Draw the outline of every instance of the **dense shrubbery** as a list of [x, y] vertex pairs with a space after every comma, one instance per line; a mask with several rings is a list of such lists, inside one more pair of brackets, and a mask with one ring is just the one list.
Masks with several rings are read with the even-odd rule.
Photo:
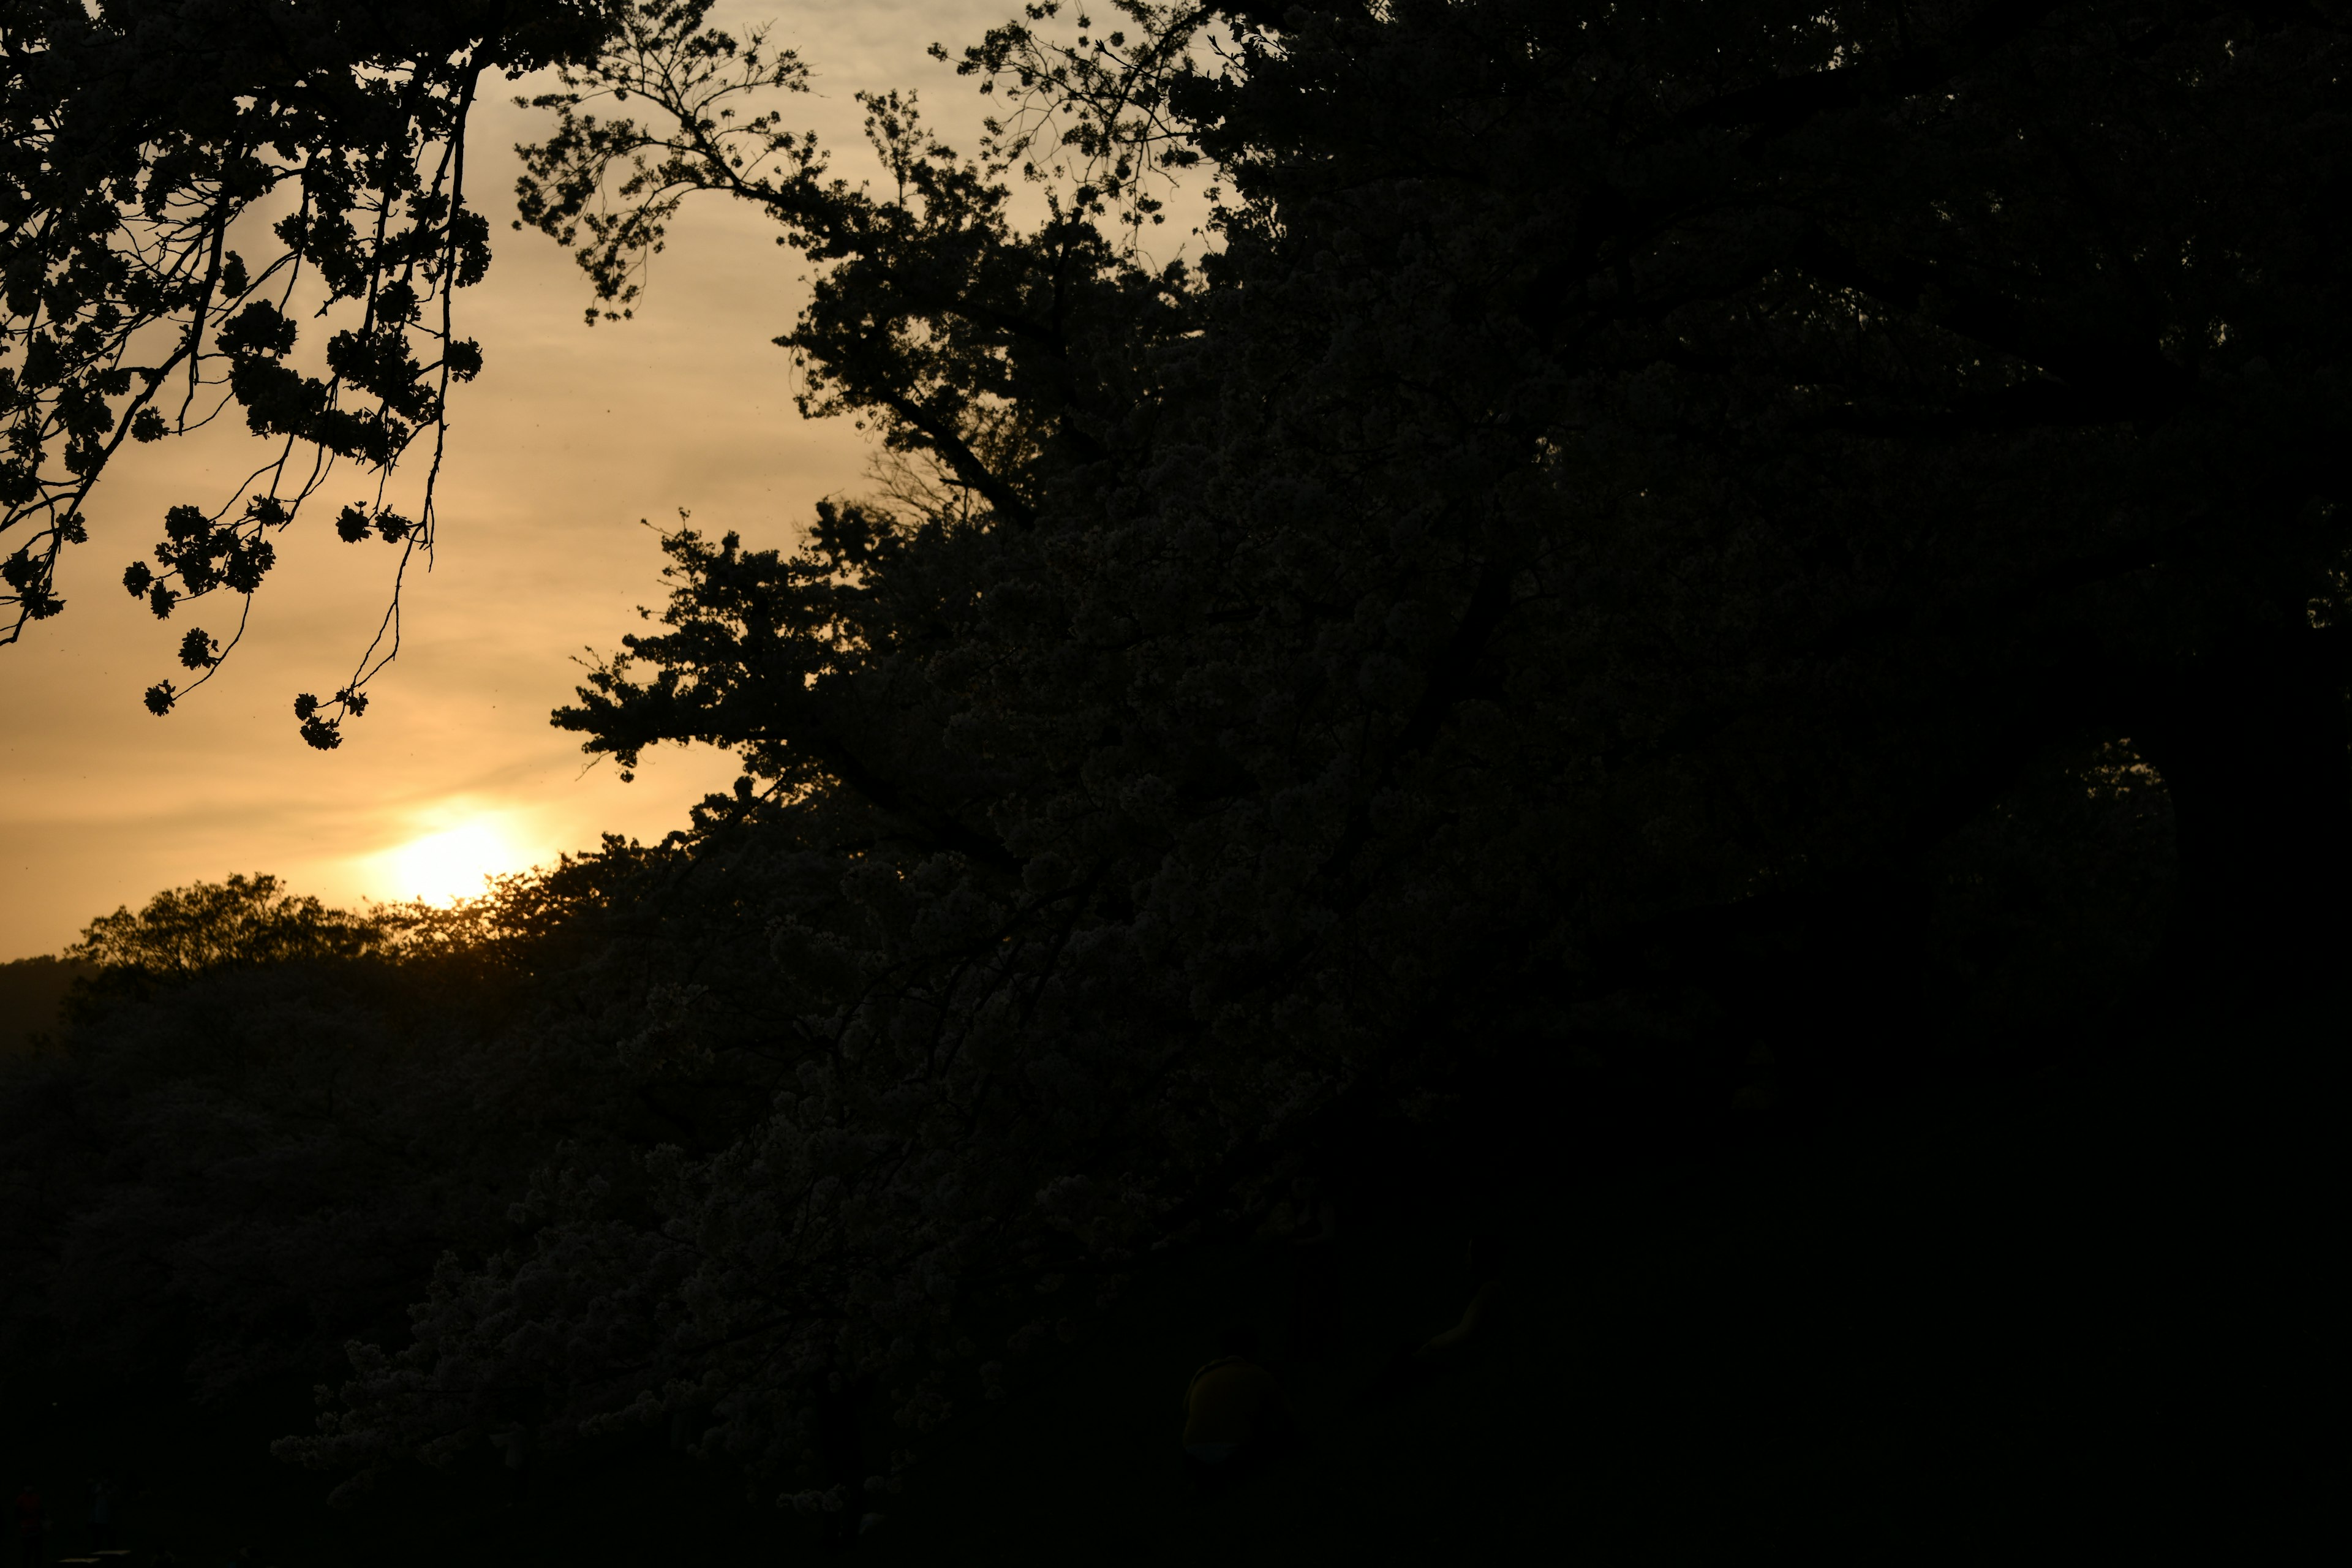
[[[929, 1347], [961, 1363], [953, 1377], [880, 1355], [943, 1415], [947, 1392], [985, 1398], [1024, 1355], [1068, 1333], [1147, 1237], [1150, 1210], [1111, 1231], [1085, 1175], [1038, 1192], [1071, 1143], [928, 1130], [885, 1055], [827, 1051], [817, 994], [788, 988], [776, 956], [807, 855], [777, 855], [776, 829], [707, 816], [689, 842], [654, 852], [617, 844], [459, 907], [332, 910], [260, 877], [174, 890], [92, 923], [77, 953], [99, 962], [47, 1050], [0, 1068], [0, 1177], [6, 1190], [7, 1352], [106, 1386], [212, 1397], [344, 1368], [347, 1343], [416, 1346], [396, 1361], [358, 1351], [373, 1422], [289, 1450], [348, 1463], [453, 1456], [521, 1416], [546, 1424], [557, 1452], [655, 1389], [672, 1427], [767, 1474], [833, 1480], [798, 1447], [806, 1432], [740, 1408], [748, 1375], [714, 1329], [754, 1306], [835, 1361], [883, 1326], [951, 1324]], [[1686, 1136], [1877, 1086], [1838, 1020], [1859, 1005], [1885, 1005], [1875, 1069], [1981, 1070], [1989, 1040], [2037, 1063], [2089, 1030], [2142, 972], [2164, 924], [2171, 852], [2163, 792], [2108, 763], [2053, 771], [1948, 841], [1919, 890], [1919, 929], [1856, 955], [1842, 941], [1888, 910], [1780, 902], [1699, 931], [1659, 928], [1551, 1026], [1550, 1067], [1517, 1063], [1509, 1086], [1552, 1097], [1535, 1117], [1554, 1137]], [[985, 1181], [1004, 1206], [953, 1274], [952, 1318], [931, 1291], [878, 1291], [892, 1248], [925, 1241], [925, 1214], [883, 1182], [911, 1151], [932, 1173]], [[1191, 1225], [1249, 1215], [1307, 1153], [1271, 1115], [1244, 1130], [1274, 1139], [1217, 1171]], [[1510, 1117], [1483, 1101], [1477, 1053], [1386, 1085], [1423, 1123]], [[729, 1422], [771, 1426], [766, 1453], [729, 1448]], [[1860, 970], [1890, 955], [1904, 973], [1870, 993]], [[1131, 1162], [1155, 1130], [1139, 1115], [1119, 1131]], [[1039, 1317], [1035, 1282], [1076, 1273]]]
[[0, 1112], [0, 1166], [7, 1176], [8, 1331], [20, 1356], [37, 1348], [137, 1382], [187, 1373], [215, 1393], [278, 1371], [310, 1373], [352, 1332], [394, 1332], [430, 1260], [450, 1245], [478, 1248], [499, 1238], [491, 1196], [510, 1189], [545, 1096], [536, 1091], [518, 1109], [513, 1065], [492, 1048], [513, 989], [467, 943], [433, 941], [447, 918], [383, 910], [360, 917], [281, 893], [272, 878], [183, 889], [92, 923], [74, 954], [99, 966], [69, 1000], [69, 1026], [47, 1051], [12, 1064]]

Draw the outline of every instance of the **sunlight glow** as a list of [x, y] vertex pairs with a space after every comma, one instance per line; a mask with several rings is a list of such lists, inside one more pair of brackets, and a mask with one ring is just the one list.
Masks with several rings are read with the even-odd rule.
[[481, 895], [488, 876], [520, 868], [527, 859], [492, 823], [478, 819], [410, 841], [386, 857], [394, 879], [392, 897], [443, 902]]

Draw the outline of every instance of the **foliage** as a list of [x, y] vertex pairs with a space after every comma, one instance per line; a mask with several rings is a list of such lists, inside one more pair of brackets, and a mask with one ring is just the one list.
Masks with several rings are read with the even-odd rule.
[[[1154, 1256], [1250, 1216], [1289, 1175], [1385, 1128], [1454, 1125], [1464, 1144], [1604, 1136], [1637, 1085], [1668, 1083], [1724, 1116], [1805, 1079], [1814, 1092], [1916, 1078], [1933, 1016], [2094, 1019], [2148, 955], [2166, 909], [2178, 968], [2263, 961], [2313, 979], [2343, 922], [2304, 918], [2352, 868], [2341, 448], [2347, 417], [2341, 17], [2209, 4], [1750, 5], [1642, 10], [1516, 0], [1201, 10], [1121, 5], [1122, 29], [1055, 44], [1043, 5], [962, 57], [1009, 108], [973, 160], [931, 136], [905, 94], [866, 100], [884, 185], [853, 185], [781, 118], [800, 62], [707, 26], [703, 4], [662, 0], [620, 11], [603, 53], [567, 67], [521, 188], [525, 217], [580, 255], [603, 317], [625, 317], [681, 202], [707, 191], [754, 204], [814, 266], [811, 300], [782, 343], [807, 369], [803, 411], [866, 422], [889, 458], [885, 496], [828, 501], [793, 550], [672, 533], [669, 602], [554, 718], [625, 769], [665, 741], [730, 747], [744, 773], [656, 850], [615, 844], [457, 914], [389, 916], [363, 952], [321, 958], [419, 997], [370, 1059], [415, 1063], [429, 1162], [521, 1190], [502, 1233], [457, 1222], [403, 1342], [362, 1337], [297, 1460], [370, 1475], [407, 1458], [447, 1462], [492, 1423], [522, 1423], [546, 1453], [656, 1423], [796, 1507], [841, 1509], [862, 1484], [819, 1431], [872, 1386], [916, 1434], [1001, 1389]], [[317, 1064], [262, 1000], [302, 963], [205, 969], [173, 991], [173, 1019], [231, 1019], [184, 1059]], [[1215, 248], [1194, 267], [1146, 261], [1147, 200], [1177, 177], [1216, 183]], [[441, 964], [497, 1005], [436, 1012]], [[1017, 163], [1046, 199], [1026, 228], [1003, 180]]]
[[1963, 827], [1930, 858], [1939, 893], [1925, 1011], [1940, 1021], [1946, 1048], [2046, 1049], [2051, 1042], [2084, 1038], [2130, 1005], [2142, 985], [2178, 895], [2171, 804], [2158, 779], [2126, 746], [2112, 744], [2026, 779]]
[[40, 955], [0, 963], [0, 1056], [32, 1047], [53, 1032], [61, 1019], [66, 994], [70, 986], [88, 973], [84, 965], [53, 955]]
[[[1165, 202], [1152, 193], [1202, 163], [1187, 122], [1172, 102], [1175, 89], [1199, 74], [1192, 49], [1204, 40], [1215, 47], [1219, 7], [1155, 4], [1150, 0], [1112, 0], [1112, 12], [1128, 25], [1098, 30], [1082, 9], [1075, 13], [1076, 42], [1066, 43], [1038, 33], [1034, 25], [1059, 18], [1059, 0], [1024, 5], [1024, 16], [990, 29], [980, 44], [966, 48], [955, 65], [959, 76], [977, 77], [981, 93], [1003, 98], [1006, 111], [986, 120], [982, 161], [999, 173], [1019, 164], [1024, 178], [1069, 185], [1073, 208], [1091, 217], [1110, 215], [1133, 236], [1166, 221]], [[947, 50], [934, 44], [933, 58], [947, 59]]]
[[[320, 1436], [287, 1451], [329, 1466], [444, 1455], [508, 1379], [537, 1385], [549, 1442], [665, 1419], [814, 1508], [860, 1483], [808, 1463], [818, 1405], [875, 1374], [914, 1431], [1001, 1387], [1012, 1360], [1079, 1321], [1057, 1290], [1108, 1299], [1130, 1263], [1244, 1207], [1282, 1155], [1375, 1118], [1513, 1100], [1516, 1129], [1562, 1124], [1579, 1059], [1664, 1038], [1596, 1022], [1640, 1003], [1659, 945], [1747, 964], [1685, 985], [1789, 1037], [1833, 1037], [1839, 1071], [1900, 1071], [1899, 1010], [1921, 1005], [1931, 885], [2000, 852], [1963, 842], [2015, 787], [2125, 736], [2172, 788], [2185, 913], [2174, 951], [2316, 952], [2291, 889], [2347, 869], [2340, 447], [2347, 417], [2338, 19], [2177, 4], [1610, 8], [1507, 3], [1226, 9], [1214, 73], [1186, 67], [1203, 13], [1121, 6], [1138, 37], [1062, 47], [1014, 23], [964, 58], [1018, 107], [974, 162], [931, 138], [902, 95], [867, 100], [885, 189], [850, 185], [757, 94], [799, 85], [798, 61], [705, 27], [700, 5], [646, 5], [552, 96], [550, 139], [526, 152], [525, 215], [579, 254], [607, 314], [624, 314], [680, 201], [710, 190], [758, 205], [819, 268], [787, 347], [808, 369], [803, 411], [866, 420], [915, 476], [884, 502], [828, 503], [796, 552], [675, 533], [669, 605], [555, 717], [625, 766], [664, 740], [732, 747], [746, 773], [681, 845], [679, 918], [748, 958], [786, 1088], [735, 1142], [551, 1172], [529, 1241], [439, 1278], [405, 1350], [363, 1350]], [[1194, 268], [1140, 258], [1138, 183], [1153, 170], [1217, 182], [1217, 249]], [[666, 1014], [658, 1051], [686, 1060], [751, 1016], [716, 996]], [[1045, 221], [1023, 230], [998, 180], [1016, 156], [1046, 190]], [[1950, 894], [1947, 934], [2000, 926]], [[2147, 952], [2137, 934], [2095, 960], [2118, 976]]]
[[[393, 1333], [449, 1248], [478, 1256], [509, 1241], [531, 1169], [561, 1153], [624, 1166], [661, 1138], [704, 1149], [746, 1121], [745, 1095], [764, 1102], [761, 1068], [723, 1045], [698, 1073], [614, 1049], [594, 1026], [631, 998], [651, 1015], [677, 1003], [644, 979], [666, 951], [640, 914], [617, 915], [627, 936], [599, 928], [614, 885], [635, 886], [661, 858], [618, 843], [466, 906], [344, 911], [284, 893], [268, 875], [183, 888], [90, 924], [76, 951], [103, 966], [81, 988], [58, 1049], [9, 1062], [0, 1079], [0, 1185], [5, 1188], [7, 1284], [0, 1321], [16, 1356], [50, 1356], [89, 1376], [228, 1394], [268, 1375], [327, 1373], [348, 1339]], [[623, 939], [635, 963], [605, 952]]]
[[390, 921], [283, 893], [276, 879], [263, 875], [175, 889], [90, 924], [74, 953], [100, 966], [75, 996], [63, 1048], [13, 1064], [0, 1089], [0, 1179], [7, 1189], [8, 1290], [1, 1323], [20, 1360], [58, 1354], [110, 1380], [168, 1381], [184, 1370], [214, 1393], [315, 1358], [319, 1338], [391, 1321], [435, 1253], [484, 1209], [481, 1196], [450, 1202], [480, 1177], [449, 1100], [460, 1088], [429, 996], [404, 995], [389, 973]]
[[284, 892], [277, 877], [265, 874], [250, 878], [235, 874], [220, 884], [198, 884], [157, 894], [135, 915], [127, 907], [90, 922], [67, 956], [108, 971], [130, 972], [143, 977], [185, 977], [225, 967], [250, 967], [317, 959], [357, 957], [383, 949], [389, 934], [386, 917], [362, 916], [327, 908], [315, 898]]
[[[276, 453], [224, 502], [171, 507], [152, 562], [131, 564], [122, 583], [163, 619], [182, 602], [225, 590], [249, 600], [275, 562], [275, 542], [343, 458], [375, 473], [373, 501], [343, 508], [338, 531], [430, 552], [449, 386], [479, 372], [480, 348], [453, 326], [453, 293], [480, 279], [489, 260], [487, 223], [466, 201], [462, 144], [482, 72], [518, 73], [595, 46], [605, 19], [595, 0], [521, 5], [431, 0], [357, 8], [290, 0], [113, 0], [102, 5], [13, 0], [0, 13], [0, 255], [6, 313], [0, 330], [0, 416], [8, 433], [0, 471], [2, 643], [65, 607], [55, 583], [61, 550], [88, 539], [84, 510], [95, 483], [125, 440], [152, 441], [204, 426], [234, 405]], [[341, 720], [364, 710], [363, 684], [398, 646], [394, 608], [351, 680], [323, 702], [307, 696], [299, 704], [303, 737], [315, 747], [337, 744]], [[434, 435], [422, 508], [412, 519], [385, 505], [385, 482], [401, 457], [425, 430]], [[242, 635], [222, 638], [192, 627], [179, 657], [200, 686]], [[344, 321], [328, 334], [320, 368], [296, 358], [301, 308]], [[167, 679], [146, 692], [150, 710], [165, 714], [184, 691]], [[253, 226], [282, 207], [263, 236]]]

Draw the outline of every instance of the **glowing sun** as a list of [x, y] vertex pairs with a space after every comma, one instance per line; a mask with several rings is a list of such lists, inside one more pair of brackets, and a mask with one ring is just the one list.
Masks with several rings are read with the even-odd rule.
[[474, 821], [417, 838], [394, 850], [386, 858], [397, 884], [394, 896], [442, 902], [481, 895], [487, 877], [516, 868], [521, 858], [498, 828], [486, 821]]

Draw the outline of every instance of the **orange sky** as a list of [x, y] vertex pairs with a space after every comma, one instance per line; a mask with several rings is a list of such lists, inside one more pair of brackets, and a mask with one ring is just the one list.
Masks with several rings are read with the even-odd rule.
[[[394, 551], [334, 538], [331, 502], [279, 542], [279, 564], [256, 599], [251, 630], [224, 673], [165, 721], [144, 712], [140, 691], [178, 669], [173, 653], [186, 625], [225, 633], [235, 600], [204, 600], [159, 624], [118, 587], [121, 569], [152, 544], [168, 504], [222, 499], [252, 465], [252, 443], [226, 434], [126, 448], [90, 508], [91, 542], [68, 552], [59, 578], [68, 608], [0, 656], [0, 959], [58, 950], [92, 917], [187, 881], [268, 870], [334, 902], [435, 891], [487, 859], [518, 868], [614, 830], [650, 839], [683, 824], [687, 804], [734, 773], [725, 755], [672, 749], [651, 757], [631, 786], [609, 764], [583, 773], [576, 741], [546, 722], [579, 675], [567, 656], [615, 646], [640, 604], [660, 603], [656, 541], [638, 521], [691, 509], [697, 526], [789, 545], [819, 496], [861, 489], [867, 448], [848, 425], [803, 422], [790, 405], [786, 356], [769, 343], [796, 315], [798, 266], [755, 214], [718, 204], [688, 206], [633, 322], [585, 328], [586, 281], [542, 236], [509, 232], [514, 142], [533, 135], [533, 116], [503, 107], [477, 122], [469, 149], [475, 200], [493, 215], [496, 260], [485, 283], [459, 297], [463, 329], [484, 344], [485, 374], [456, 397], [436, 562], [406, 594], [406, 651], [373, 688], [373, 705], [332, 754], [302, 745], [289, 707], [296, 690], [331, 690], [346, 675], [381, 611]], [[775, 16], [774, 41], [798, 49], [817, 71], [816, 94], [793, 100], [793, 118], [823, 132], [845, 174], [866, 170], [854, 89], [915, 86], [935, 122], [968, 149], [979, 112], [971, 85], [922, 53], [934, 38], [959, 47], [1016, 8], [1012, 0], [767, 0], [719, 7], [730, 23]]]

